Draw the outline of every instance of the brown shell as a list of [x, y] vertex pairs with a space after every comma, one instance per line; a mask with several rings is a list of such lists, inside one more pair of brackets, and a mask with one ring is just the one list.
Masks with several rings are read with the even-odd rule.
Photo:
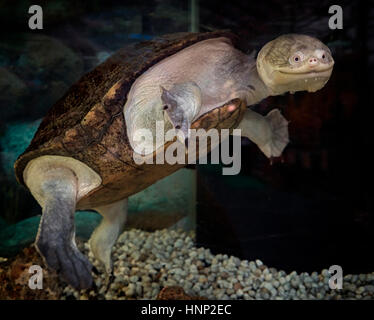
[[[33, 159], [43, 155], [56, 155], [72, 157], [86, 164], [100, 175], [102, 179], [102, 184], [79, 201], [77, 209], [87, 209], [117, 201], [140, 191], [164, 177], [183, 167], [183, 165], [155, 164], [137, 165], [133, 159], [133, 153], [128, 140], [123, 113], [123, 109], [129, 89], [137, 77], [150, 67], [165, 58], [199, 41], [222, 36], [230, 38], [235, 46], [237, 38], [232, 34], [224, 31], [207, 33], [181, 33], [168, 35], [158, 39], [128, 46], [120, 50], [92, 71], [83, 76], [49, 111], [40, 125], [33, 139], [28, 147], [15, 163], [15, 171], [18, 181], [23, 184], [23, 172], [28, 162]], [[233, 128], [242, 118], [246, 106], [241, 100], [235, 99], [218, 108], [202, 116], [193, 123], [192, 128]], [[227, 107], [234, 104], [237, 108], [233, 111], [228, 111]]]

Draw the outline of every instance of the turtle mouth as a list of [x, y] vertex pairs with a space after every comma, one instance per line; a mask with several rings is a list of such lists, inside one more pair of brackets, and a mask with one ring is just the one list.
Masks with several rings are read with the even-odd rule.
[[289, 92], [304, 91], [314, 92], [322, 88], [326, 84], [330, 77], [332, 72], [332, 66], [323, 69], [315, 70], [317, 69], [305, 70], [305, 72], [294, 72], [287, 70], [277, 70], [273, 74], [272, 80], [273, 82], [273, 86], [280, 88], [282, 92], [289, 91]]
[[331, 66], [322, 70], [312, 70], [304, 72], [290, 72], [278, 70], [279, 73], [284, 74], [288, 76], [298, 76], [303, 78], [314, 77], [329, 77], [331, 74], [333, 67], [334, 66]]

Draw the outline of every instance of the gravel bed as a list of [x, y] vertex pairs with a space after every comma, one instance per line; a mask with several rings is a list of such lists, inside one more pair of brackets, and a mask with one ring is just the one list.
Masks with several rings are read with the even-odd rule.
[[213, 255], [209, 249], [194, 247], [194, 234], [165, 229], [153, 232], [149, 232], [133, 229], [123, 233], [115, 246], [113, 253], [114, 272], [111, 279], [106, 275], [101, 266], [89, 250], [88, 242], [84, 244], [83, 250], [99, 272], [94, 278], [97, 289], [77, 291], [67, 285], [63, 291], [63, 299], [155, 299], [163, 287], [181, 286], [188, 295], [224, 300], [239, 299], [251, 300], [256, 299], [275, 299], [279, 300], [294, 299], [374, 299], [374, 274], [344, 275], [343, 290], [330, 290], [328, 283], [330, 275], [326, 269], [319, 273], [287, 273], [264, 265], [260, 260], [253, 261], [241, 260], [236, 257], [223, 254]]

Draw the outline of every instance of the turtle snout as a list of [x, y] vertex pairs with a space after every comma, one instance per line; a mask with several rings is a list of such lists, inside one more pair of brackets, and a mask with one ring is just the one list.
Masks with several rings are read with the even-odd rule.
[[309, 66], [313, 67], [317, 65], [318, 63], [318, 59], [315, 57], [313, 56], [309, 58], [308, 61]]

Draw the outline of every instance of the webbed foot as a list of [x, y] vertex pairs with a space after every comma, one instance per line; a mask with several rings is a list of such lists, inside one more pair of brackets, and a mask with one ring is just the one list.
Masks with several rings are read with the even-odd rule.
[[92, 265], [86, 257], [79, 251], [74, 242], [69, 243], [62, 239], [45, 239], [44, 237], [40, 237], [36, 243], [37, 249], [44, 259], [48, 267], [60, 273], [63, 280], [64, 280], [77, 289], [85, 289], [92, 286], [93, 280], [91, 275]]
[[283, 151], [289, 142], [288, 126], [288, 122], [282, 115], [278, 109], [274, 109], [268, 113], [265, 117], [269, 124], [271, 133], [269, 138], [266, 143], [260, 146], [259, 147], [264, 154], [273, 162], [273, 158], [280, 157]]

